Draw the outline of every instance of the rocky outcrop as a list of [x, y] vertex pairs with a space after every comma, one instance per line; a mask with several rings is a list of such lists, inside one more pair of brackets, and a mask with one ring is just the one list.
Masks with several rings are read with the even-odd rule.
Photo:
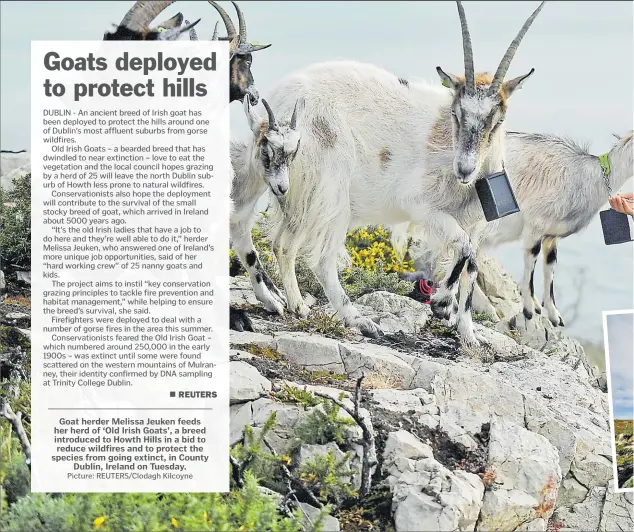
[[521, 312], [522, 306], [520, 293], [516, 282], [508, 273], [504, 271], [500, 263], [494, 258], [481, 251], [478, 254], [478, 270], [477, 285], [473, 301], [475, 311], [488, 314], [494, 314], [500, 319], [509, 319]]
[[[612, 467], [607, 395], [599, 385], [597, 373], [589, 364], [579, 343], [544, 325], [522, 333], [517, 322], [509, 329], [509, 318], [476, 327], [489, 344], [477, 350], [463, 350], [448, 331], [425, 312], [425, 318], [416, 326], [412, 316], [379, 340], [368, 340], [351, 332], [346, 338], [326, 338], [317, 334], [295, 332], [290, 322], [254, 316], [257, 333], [231, 332], [232, 346], [242, 352], [251, 345], [271, 349], [288, 368], [268, 369], [258, 356], [244, 361], [257, 366], [271, 382], [274, 391], [284, 380], [272, 376], [299, 367], [308, 374], [333, 375], [328, 387], [332, 398], [345, 389], [345, 401], [352, 405], [351, 387], [358, 376], [365, 375], [362, 403], [375, 431], [378, 468], [372, 480], [377, 487], [388, 486], [395, 530], [543, 530], [552, 525], [564, 530], [609, 530], [630, 528], [631, 497], [612, 490]], [[404, 313], [417, 311], [404, 297], [374, 293], [358, 306], [362, 314], [380, 323], [388, 313], [402, 320]], [[283, 425], [287, 427], [305, 414], [298, 406], [280, 404], [270, 399], [253, 400], [250, 424], [263, 423], [252, 415], [265, 400], [269, 406], [285, 412]], [[292, 385], [311, 392], [320, 388], [295, 377]], [[232, 290], [246, 300], [248, 288], [240, 279]], [[242, 404], [233, 416], [247, 419]], [[357, 467], [361, 468], [362, 453], [357, 453]], [[352, 448], [351, 441], [337, 449]], [[360, 431], [352, 439], [362, 438]]]
[[548, 520], [553, 513], [562, 476], [557, 449], [545, 438], [503, 418], [493, 420], [491, 425], [488, 457], [486, 471], [489, 476], [491, 488], [485, 494], [477, 530], [515, 530], [519, 527], [537, 520]]

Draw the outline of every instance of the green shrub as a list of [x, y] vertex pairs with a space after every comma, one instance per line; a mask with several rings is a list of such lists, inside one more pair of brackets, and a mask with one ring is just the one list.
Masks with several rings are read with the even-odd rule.
[[355, 299], [365, 294], [377, 291], [385, 291], [401, 295], [408, 295], [412, 290], [412, 284], [399, 278], [398, 274], [390, 272], [386, 272], [381, 261], [375, 263], [376, 268], [372, 270], [357, 267], [353, 267], [343, 272], [343, 278], [344, 282], [343, 286], [348, 295], [353, 299]]
[[47, 494], [30, 494], [12, 505], [0, 521], [0, 528], [5, 532], [91, 532], [97, 529], [101, 532], [182, 531], [248, 531], [299, 532], [303, 530], [301, 514], [297, 512], [291, 517], [280, 515], [276, 500], [260, 493], [256, 478], [247, 471], [243, 488], [224, 494], [173, 493], [169, 494], [142, 493], [138, 494], [131, 493], [67, 494], [61, 497], [54, 498]]
[[350, 418], [339, 417], [340, 406], [331, 401], [326, 400], [311, 411], [306, 420], [299, 424], [295, 429], [295, 435], [297, 439], [306, 444], [325, 444], [329, 442], [344, 443], [351, 426], [356, 426], [354, 420]]
[[24, 453], [13, 451], [11, 459], [6, 465], [2, 464], [2, 488], [8, 505], [11, 505], [30, 493], [30, 471], [26, 463]]
[[305, 489], [310, 491], [323, 503], [331, 502], [339, 506], [345, 500], [349, 498], [358, 497], [358, 493], [350, 487], [350, 482], [353, 471], [349, 467], [350, 454], [346, 453], [339, 461], [335, 457], [334, 450], [331, 449], [326, 456], [316, 456], [311, 460], [301, 465], [298, 472], [299, 478]]

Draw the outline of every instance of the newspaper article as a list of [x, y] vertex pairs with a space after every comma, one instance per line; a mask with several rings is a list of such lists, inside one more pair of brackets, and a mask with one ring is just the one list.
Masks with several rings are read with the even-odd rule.
[[603, 532], [634, 529], [634, 195], [633, 2], [568, 2], [172, 1], [151, 0], [46, 2], [0, 0], [0, 532], [442, 532], [468, 531]]
[[142, 43], [32, 42], [32, 172], [43, 177], [32, 185], [33, 228], [32, 325], [37, 330], [32, 347], [33, 393], [33, 491], [103, 492], [116, 491], [226, 491], [228, 487], [228, 276], [227, 267], [229, 170], [228, 165], [228, 72], [226, 43], [162, 43], [149, 47]]

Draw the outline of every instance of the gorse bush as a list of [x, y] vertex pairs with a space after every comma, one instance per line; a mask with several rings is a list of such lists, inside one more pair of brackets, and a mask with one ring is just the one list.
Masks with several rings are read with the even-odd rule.
[[31, 260], [31, 173], [13, 179], [14, 189], [7, 192], [0, 187], [0, 252], [3, 262], [23, 267], [30, 268]]
[[127, 493], [70, 494], [54, 498], [47, 494], [33, 494], [22, 498], [12, 505], [0, 521], [0, 529], [4, 532], [94, 532], [124, 532], [203, 531], [226, 532], [245, 531], [297, 532], [304, 530], [301, 514], [297, 512], [291, 517], [283, 516], [279, 513], [275, 499], [259, 493], [257, 479], [249, 472], [245, 472], [243, 488], [227, 494], [200, 494], [178, 493], [167, 494], [143, 493], [139, 494]]
[[355, 299], [365, 294], [377, 291], [385, 291], [401, 295], [408, 295], [412, 290], [412, 283], [403, 280], [399, 278], [398, 274], [391, 272], [386, 272], [382, 265], [381, 261], [376, 261], [376, 268], [372, 270], [356, 267], [351, 268], [344, 271], [342, 277], [344, 282], [343, 286], [347, 294], [353, 299]]
[[[407, 251], [401, 257], [392, 246], [390, 231], [381, 226], [370, 226], [347, 233], [346, 246], [352, 265], [341, 272], [343, 286], [348, 295], [353, 299], [370, 292], [382, 290], [405, 296], [411, 292], [411, 284], [400, 279], [398, 274], [402, 272], [415, 271], [414, 264]], [[254, 245], [259, 254], [263, 267], [276, 285], [282, 289], [281, 278], [271, 246], [260, 226], [255, 224], [252, 231]], [[301, 256], [296, 261], [296, 276], [301, 293], [308, 293], [325, 302], [324, 290]], [[230, 267], [233, 276], [245, 272], [234, 251], [230, 249]], [[263, 223], [266, 223], [266, 213], [263, 213]]]
[[351, 256], [352, 265], [370, 271], [376, 271], [380, 269], [386, 272], [399, 272], [414, 271], [414, 264], [406, 252], [402, 258], [392, 246], [390, 232], [380, 225], [359, 229], [348, 233], [346, 242], [346, 246]]

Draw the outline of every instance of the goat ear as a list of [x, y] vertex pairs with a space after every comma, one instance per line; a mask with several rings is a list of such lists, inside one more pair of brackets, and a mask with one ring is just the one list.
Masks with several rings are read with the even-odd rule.
[[256, 132], [260, 130], [259, 129], [261, 119], [251, 104], [249, 96], [245, 95], [243, 103], [244, 111], [250, 128], [252, 132]]
[[453, 89], [457, 89], [461, 82], [456, 76], [449, 74], [445, 73], [440, 66], [437, 66], [436, 69], [440, 77], [443, 86]]
[[502, 91], [508, 99], [515, 91], [519, 89], [528, 78], [534, 73], [535, 69], [533, 67], [528, 74], [521, 76], [517, 77], [508, 81], [504, 82], [502, 86]]

